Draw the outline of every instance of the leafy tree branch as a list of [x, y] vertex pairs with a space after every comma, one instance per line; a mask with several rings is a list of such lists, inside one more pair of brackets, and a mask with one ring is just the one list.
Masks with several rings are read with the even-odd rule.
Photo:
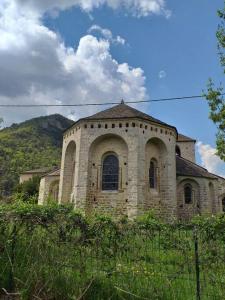
[[[212, 121], [216, 124], [218, 130], [217, 132], [216, 139], [217, 153], [220, 158], [225, 161], [225, 106], [224, 91], [222, 87], [216, 88], [211, 78], [207, 87], [207, 92], [205, 96], [208, 102], [210, 110], [210, 114], [209, 116]], [[221, 67], [223, 68], [223, 72], [225, 73], [225, 2], [224, 4], [224, 8], [218, 11], [218, 15], [220, 19], [220, 24], [217, 31], [216, 35], [218, 43], [218, 52], [220, 60]]]

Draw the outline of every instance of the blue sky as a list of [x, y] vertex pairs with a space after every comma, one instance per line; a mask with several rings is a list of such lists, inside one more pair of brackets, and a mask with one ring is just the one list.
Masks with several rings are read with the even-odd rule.
[[[176, 1], [166, 1], [173, 14], [168, 19], [163, 16], [152, 16], [145, 18], [134, 18], [130, 16], [124, 16], [124, 12], [114, 12], [108, 8], [104, 7], [91, 13], [91, 17], [80, 10], [75, 8], [64, 12], [56, 19], [46, 17], [45, 24], [51, 29], [59, 32], [68, 46], [76, 47], [80, 39], [94, 23], [104, 28], [108, 28], [116, 35], [122, 36], [128, 43], [124, 46], [113, 46], [111, 50], [112, 55], [120, 62], [127, 61], [131, 66], [141, 67], [144, 71], [146, 78], [146, 85], [149, 97], [155, 99], [191, 95], [200, 95], [205, 88], [210, 76], [219, 84], [223, 78], [222, 70], [220, 66], [217, 54], [217, 43], [215, 35], [218, 24], [217, 10], [223, 6], [223, 1], [219, 0], [210, 1], [202, 0]], [[144, 104], [146, 111], [150, 114], [177, 127], [179, 131], [211, 145], [215, 147], [215, 138], [216, 128], [208, 118], [209, 111], [207, 103], [203, 100], [195, 99], [185, 101], [154, 103]], [[159, 78], [160, 70], [162, 74], [166, 77]]]
[[[119, 62], [128, 62], [130, 66], [143, 68], [146, 79], [146, 86], [150, 98], [162, 98], [191, 95], [199, 95], [206, 86], [209, 76], [219, 83], [223, 78], [217, 55], [217, 43], [215, 35], [218, 24], [217, 9], [223, 6], [223, 1], [217, 0], [212, 1], [202, 0], [177, 1], [167, 1], [168, 8], [172, 10], [172, 16], [168, 19], [163, 16], [151, 16], [144, 18], [136, 18], [124, 15], [124, 11], [114, 11], [105, 7], [94, 11], [89, 15], [76, 8], [61, 13], [58, 18], [45, 18], [45, 24], [51, 29], [60, 33], [67, 45], [76, 48], [81, 37], [87, 34], [87, 30], [94, 24], [110, 29], [114, 35], [119, 35], [125, 39], [127, 43], [125, 46], [119, 45], [112, 45], [111, 50], [112, 56]], [[176, 126], [182, 132], [211, 144], [215, 144], [215, 127], [208, 118], [208, 104], [202, 100], [187, 100], [182, 102], [155, 103], [145, 104], [145, 108], [147, 112], [163, 120]], [[166, 74], [165, 78], [159, 79], [159, 73], [162, 69]], [[119, 99], [111, 99], [117, 101]]]
[[[22, 72], [18, 62], [17, 77], [13, 74], [15, 93], [19, 91], [20, 97], [11, 94], [10, 88], [0, 98], [2, 102], [10, 101], [14, 103], [24, 101], [29, 104], [32, 97], [34, 103], [42, 103], [43, 99], [50, 104], [56, 97], [61, 103], [88, 102], [119, 101], [120, 96], [127, 100], [152, 99], [195, 95], [199, 95], [206, 86], [209, 77], [213, 78], [216, 83], [221, 83], [223, 76], [217, 54], [217, 43], [215, 35], [218, 24], [217, 9], [223, 7], [223, 0], [192, 0], [186, 1], [164, 0], [148, 0], [154, 4], [161, 4], [156, 9], [146, 5], [146, 1], [138, 0], [139, 6], [126, 5], [127, 0], [123, 0], [124, 5], [112, 8], [107, 0], [93, 2], [82, 0], [82, 5], [78, 5], [76, 0], [64, 1], [72, 4], [64, 7], [61, 0], [47, 2], [58, 3], [54, 5], [40, 4], [29, 4], [25, 0], [22, 9], [18, 4], [21, 0], [12, 0], [16, 3], [14, 7], [10, 7], [9, 0], [3, 0], [7, 5], [0, 7], [7, 20], [16, 16], [21, 21], [20, 32], [16, 29], [0, 28], [0, 32], [7, 33], [2, 46], [0, 41], [0, 61], [2, 52], [6, 58], [11, 61], [17, 56], [19, 62], [26, 62], [27, 53], [33, 53], [31, 63], [26, 68], [26, 73]], [[216, 157], [212, 163], [211, 152], [215, 145], [216, 126], [208, 119], [209, 110], [206, 101], [197, 99], [192, 100], [144, 104], [136, 107], [176, 127], [182, 133], [195, 138], [202, 142], [205, 147], [198, 157], [198, 161], [202, 161], [205, 166], [221, 174], [225, 174], [224, 165]], [[90, 69], [99, 69], [107, 74], [107, 82], [105, 90], [99, 89], [99, 85], [104, 84], [104, 80], [96, 83], [92, 77], [86, 87], [82, 85], [82, 92], [71, 90], [71, 98], [58, 86], [70, 80], [74, 86], [80, 82], [77, 78], [73, 80], [62, 72], [58, 60], [54, 62], [55, 48], [59, 54], [61, 45], [64, 47], [60, 58], [65, 57], [67, 72], [76, 74], [80, 69], [75, 67], [74, 57], [79, 49], [87, 49], [85, 60], [88, 56], [89, 75]], [[68, 112], [55, 110], [34, 112], [29, 109], [25, 112], [14, 112], [15, 118], [7, 110], [1, 111], [7, 125], [14, 121], [20, 121], [39, 114], [59, 112], [78, 118], [87, 112], [83, 110]], [[115, 75], [113, 70], [126, 62], [129, 69], [125, 69], [123, 78], [118, 77], [116, 82], [109, 79]], [[22, 43], [27, 41], [28, 47], [21, 46], [16, 54], [11, 52], [13, 33]], [[112, 92], [117, 88], [123, 90], [118, 81], [135, 87], [127, 93]], [[109, 57], [100, 66], [97, 62], [98, 56], [105, 55]], [[28, 32], [26, 21], [29, 20], [34, 29]], [[38, 62], [37, 57], [47, 57], [45, 71], [45, 62]], [[111, 32], [111, 37], [104, 35], [104, 28]], [[124, 39], [125, 43], [116, 41], [118, 36]], [[101, 40], [108, 41], [108, 45], [99, 44]], [[4, 78], [0, 77], [0, 88], [4, 83]], [[79, 59], [84, 63], [84, 55], [80, 54]], [[22, 17], [21, 8], [26, 17], [25, 22]], [[94, 26], [98, 26], [98, 30], [89, 30]], [[8, 71], [9, 66], [0, 66]], [[51, 94], [54, 88], [58, 93]], [[111, 90], [107, 92], [107, 83]], [[39, 29], [43, 30], [43, 37]], [[88, 40], [87, 35], [93, 37]], [[54, 33], [57, 37], [50, 36]], [[75, 51], [70, 55], [69, 51]], [[88, 96], [82, 98], [84, 94]]]

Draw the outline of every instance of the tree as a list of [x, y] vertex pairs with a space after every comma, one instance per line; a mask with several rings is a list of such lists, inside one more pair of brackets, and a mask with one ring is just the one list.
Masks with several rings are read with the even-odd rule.
[[3, 122], [3, 118], [0, 117], [0, 128], [1, 130], [1, 125]]
[[[216, 137], [217, 154], [221, 159], [225, 161], [225, 105], [224, 92], [222, 87], [216, 88], [211, 78], [207, 87], [207, 92], [205, 95], [209, 105], [210, 109], [210, 113], [209, 117], [217, 126], [218, 131]], [[225, 1], [224, 3], [224, 8], [218, 11], [218, 15], [220, 19], [220, 24], [216, 33], [218, 44], [218, 50], [220, 62], [222, 68], [225, 75]]]
[[38, 194], [39, 190], [40, 178], [39, 176], [34, 176], [33, 178], [29, 179], [29, 180], [19, 184], [15, 189], [14, 198], [22, 200], [24, 202], [32, 202], [37, 203], [38, 201]]

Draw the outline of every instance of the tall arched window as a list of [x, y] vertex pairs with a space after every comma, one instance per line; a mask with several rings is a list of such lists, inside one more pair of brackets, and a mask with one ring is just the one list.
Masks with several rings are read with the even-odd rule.
[[150, 162], [149, 175], [149, 182], [150, 188], [156, 189], [157, 187], [157, 161], [154, 159], [153, 158]]
[[222, 209], [225, 214], [225, 196], [222, 201]]
[[190, 184], [188, 184], [184, 186], [184, 198], [185, 204], [188, 204], [192, 203], [193, 194], [192, 187]]
[[119, 176], [119, 162], [117, 156], [113, 154], [110, 154], [106, 156], [103, 161], [102, 174], [102, 190], [118, 190]]

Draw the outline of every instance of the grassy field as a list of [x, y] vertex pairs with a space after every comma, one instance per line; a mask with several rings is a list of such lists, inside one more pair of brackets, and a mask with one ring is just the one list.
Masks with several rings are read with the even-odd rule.
[[225, 221], [223, 216], [216, 218], [200, 219], [193, 225], [169, 224], [163, 224], [149, 215], [134, 222], [129, 222], [125, 220], [114, 222], [109, 218], [100, 216], [90, 219], [86, 219], [68, 207], [42, 207], [22, 204], [24, 205], [5, 206], [0, 208], [0, 284], [2, 295], [8, 293], [15, 293], [15, 299], [140, 299], [178, 299], [182, 300], [197, 299], [197, 286], [196, 267], [199, 268], [200, 299], [225, 299], [225, 271], [224, 260], [225, 256]]

